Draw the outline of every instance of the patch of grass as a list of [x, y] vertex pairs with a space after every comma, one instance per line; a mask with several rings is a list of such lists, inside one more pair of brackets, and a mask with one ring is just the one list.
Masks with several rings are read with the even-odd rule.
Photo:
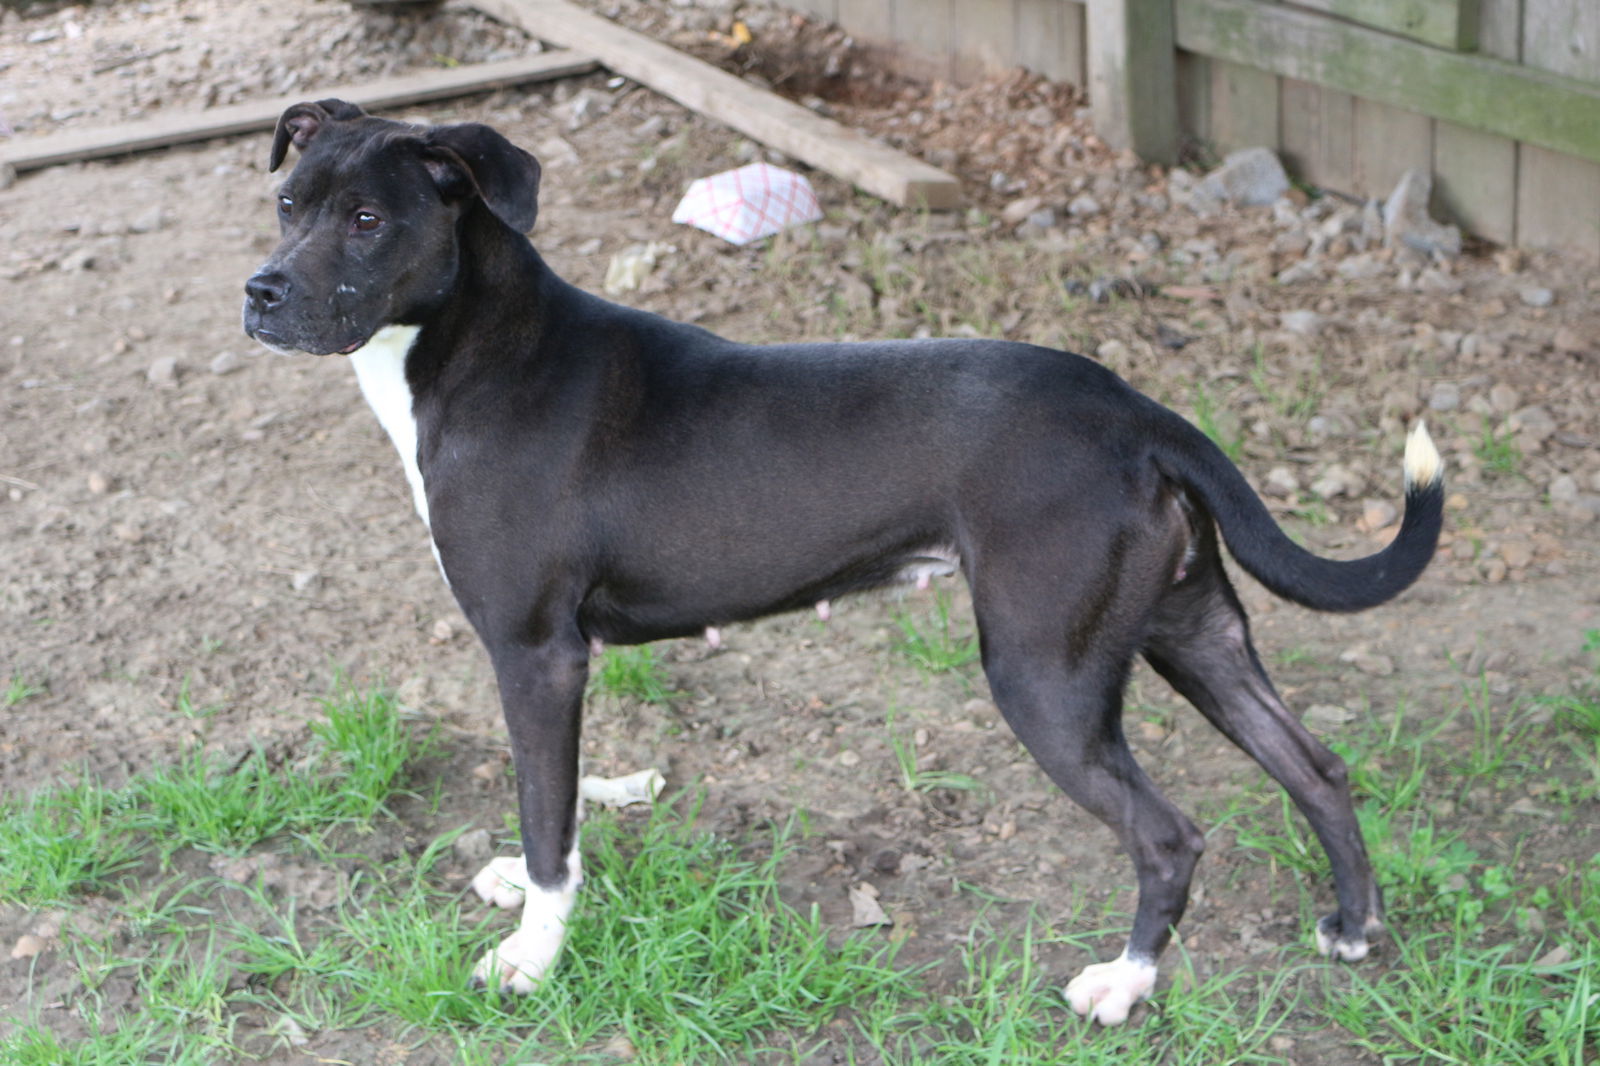
[[892, 709], [887, 718], [886, 727], [899, 771], [902, 787], [909, 792], [929, 792], [939, 789], [951, 789], [959, 791], [986, 791], [986, 786], [977, 778], [959, 772], [920, 768], [915, 736], [908, 736], [895, 728], [895, 713]]
[[635, 647], [607, 647], [590, 673], [589, 694], [605, 694], [621, 699], [630, 699], [649, 704], [665, 704], [683, 697], [684, 693], [670, 688], [661, 676], [661, 665], [654, 647], [648, 644]]
[[1497, 474], [1508, 475], [1517, 473], [1523, 457], [1510, 430], [1502, 431], [1496, 429], [1491, 419], [1486, 417], [1482, 420], [1479, 437], [1473, 447], [1474, 453], [1486, 471]]
[[1283, 417], [1299, 422], [1310, 418], [1319, 408], [1326, 389], [1322, 371], [1322, 358], [1319, 352], [1310, 370], [1295, 372], [1287, 386], [1281, 388], [1272, 382], [1277, 372], [1268, 366], [1264, 346], [1258, 342], [1251, 347], [1252, 366], [1249, 375], [1250, 382], [1262, 399]]
[[130, 804], [128, 795], [108, 789], [88, 778], [53, 789], [0, 798], [0, 900], [39, 906], [59, 904], [78, 894], [107, 888], [118, 874], [135, 864], [148, 845], [129, 832]]
[[46, 691], [43, 687], [33, 685], [20, 675], [11, 675], [7, 680], [3, 691], [0, 691], [0, 707], [9, 708], [16, 706], [30, 698], [42, 694]]
[[1237, 421], [1210, 392], [1203, 383], [1196, 382], [1193, 387], [1193, 413], [1195, 425], [1222, 450], [1229, 459], [1236, 463], [1242, 459], [1244, 434]]
[[934, 674], [958, 671], [976, 661], [979, 656], [979, 642], [976, 636], [959, 636], [953, 631], [951, 621], [951, 597], [942, 591], [935, 595], [933, 607], [924, 624], [920, 624], [906, 611], [896, 611], [892, 618], [902, 634], [893, 643], [893, 648], [925, 673]]
[[312, 727], [314, 741], [305, 757], [292, 764], [277, 764], [259, 747], [230, 763], [194, 750], [173, 766], [147, 771], [115, 791], [88, 777], [22, 798], [7, 795], [0, 803], [0, 899], [35, 906], [61, 903], [77, 893], [106, 890], [117, 875], [154, 849], [164, 862], [184, 846], [236, 856], [279, 832], [320, 833], [332, 825], [370, 820], [398, 790], [405, 765], [425, 753], [431, 740], [416, 741], [401, 719], [393, 697], [382, 692], [358, 693], [348, 688], [323, 702], [327, 720]]

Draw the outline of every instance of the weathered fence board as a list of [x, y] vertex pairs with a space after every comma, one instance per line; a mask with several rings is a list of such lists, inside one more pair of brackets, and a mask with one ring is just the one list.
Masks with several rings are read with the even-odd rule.
[[1060, 0], [1016, 0], [1016, 62], [1047, 77], [1080, 85], [1086, 84], [1085, 56], [1085, 4]]
[[1509, 244], [1515, 240], [1517, 174], [1515, 142], [1438, 119], [1434, 125], [1433, 169], [1435, 176], [1435, 200], [1448, 216], [1471, 232], [1500, 243]]
[[1100, 135], [1115, 147], [1130, 148], [1147, 160], [1164, 163], [1176, 162], [1178, 142], [1175, 62], [1171, 0], [1096, 0], [1087, 11], [1089, 34], [1088, 65], [1090, 101]]
[[1274, 74], [1240, 63], [1214, 59], [1210, 63], [1210, 140], [1222, 154], [1244, 147], [1263, 146], [1277, 150], [1280, 146], [1280, 112], [1277, 80]]
[[1285, 162], [1297, 176], [1324, 188], [1348, 191], [1356, 187], [1354, 176], [1354, 96], [1286, 77], [1281, 82], [1280, 105], [1281, 149]]
[[1382, 30], [1453, 50], [1470, 51], [1475, 47], [1478, 22], [1477, 0], [1295, 0], [1298, 6], [1320, 10]]
[[1178, 0], [1176, 34], [1180, 47], [1346, 91], [1380, 103], [1411, 109], [1585, 158], [1600, 160], [1600, 86], [1485, 57], [1443, 51], [1318, 15], [1249, 0]]
[[1407, 170], [1416, 169], [1427, 171], [1432, 167], [1432, 122], [1423, 114], [1357, 97], [1354, 109], [1354, 186], [1374, 196], [1387, 196]]
[[1516, 228], [1519, 241], [1526, 244], [1577, 251], [1592, 257], [1600, 254], [1600, 165], [1524, 144], [1520, 146]]

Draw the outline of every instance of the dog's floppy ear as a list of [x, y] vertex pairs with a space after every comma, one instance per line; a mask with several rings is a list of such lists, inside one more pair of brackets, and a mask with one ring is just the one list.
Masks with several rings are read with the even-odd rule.
[[321, 101], [298, 103], [288, 108], [278, 119], [269, 160], [269, 172], [274, 172], [281, 166], [290, 143], [302, 151], [325, 125], [332, 121], [344, 121], [362, 117], [366, 114], [359, 106], [337, 99], [326, 99]]
[[479, 196], [496, 216], [523, 234], [532, 230], [537, 216], [537, 200], [541, 169], [535, 158], [489, 127], [478, 123], [463, 123], [432, 128], [423, 137], [423, 162], [442, 194], [448, 199], [459, 199], [474, 195]]

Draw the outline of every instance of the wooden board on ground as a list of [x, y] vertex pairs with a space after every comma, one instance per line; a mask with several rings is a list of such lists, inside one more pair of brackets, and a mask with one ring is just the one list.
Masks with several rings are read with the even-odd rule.
[[13, 140], [0, 146], [0, 165], [9, 165], [19, 172], [65, 163], [121, 155], [143, 150], [274, 128], [280, 114], [292, 104], [309, 99], [341, 98], [371, 110], [399, 107], [533, 81], [553, 79], [588, 72], [598, 65], [593, 58], [573, 52], [546, 52], [538, 55], [432, 71], [360, 84], [314, 88], [289, 95], [200, 111], [175, 112], [113, 127], [69, 131], [44, 137]]
[[859, 133], [650, 38], [560, 0], [473, 0], [473, 5], [493, 17], [511, 23], [544, 40], [596, 56], [606, 67], [664, 94], [701, 113], [819, 169], [824, 170], [897, 205], [946, 209], [960, 206], [960, 182], [946, 172], [869, 139]]

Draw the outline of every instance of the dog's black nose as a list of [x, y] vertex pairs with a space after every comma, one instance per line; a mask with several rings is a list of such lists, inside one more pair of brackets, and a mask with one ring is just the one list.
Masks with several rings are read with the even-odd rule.
[[245, 285], [247, 296], [253, 305], [263, 310], [273, 308], [281, 304], [286, 298], [290, 289], [290, 282], [284, 275], [274, 272], [262, 272], [251, 277]]

